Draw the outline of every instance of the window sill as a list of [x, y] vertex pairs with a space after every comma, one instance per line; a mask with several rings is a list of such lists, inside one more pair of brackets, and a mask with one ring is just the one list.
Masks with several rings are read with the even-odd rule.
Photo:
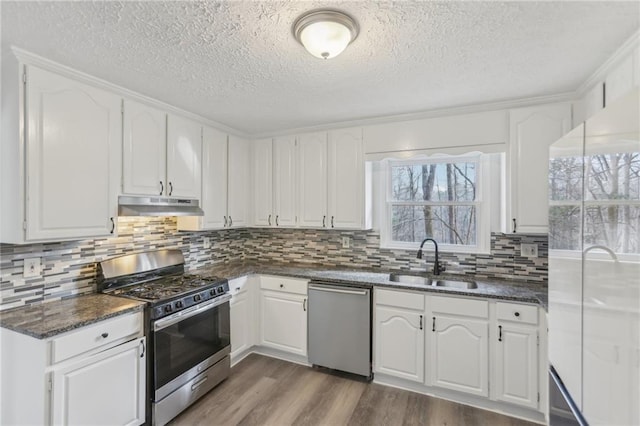
[[[468, 254], [489, 255], [491, 254], [490, 249], [484, 249], [477, 247], [462, 247], [446, 245], [439, 245], [439, 253], [462, 254]], [[419, 244], [404, 244], [382, 243], [380, 245], [380, 249], [399, 250], [417, 252], [419, 248]], [[434, 253], [433, 244], [425, 244], [422, 250], [426, 253]]]

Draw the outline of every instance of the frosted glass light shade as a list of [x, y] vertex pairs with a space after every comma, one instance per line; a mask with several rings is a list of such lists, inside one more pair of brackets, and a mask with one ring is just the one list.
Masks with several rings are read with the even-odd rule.
[[301, 16], [294, 25], [294, 34], [296, 38], [306, 49], [310, 53], [314, 56], [323, 59], [333, 58], [338, 55], [356, 38], [358, 31], [357, 26], [352, 18], [340, 12], [334, 11], [317, 11]]

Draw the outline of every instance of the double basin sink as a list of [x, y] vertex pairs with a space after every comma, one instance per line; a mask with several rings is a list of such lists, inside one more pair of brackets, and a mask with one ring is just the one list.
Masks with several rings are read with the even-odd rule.
[[464, 281], [444, 279], [437, 279], [422, 276], [405, 274], [391, 273], [389, 277], [390, 281], [409, 284], [428, 285], [426, 286], [443, 287], [465, 289], [475, 289], [478, 287], [476, 281]]

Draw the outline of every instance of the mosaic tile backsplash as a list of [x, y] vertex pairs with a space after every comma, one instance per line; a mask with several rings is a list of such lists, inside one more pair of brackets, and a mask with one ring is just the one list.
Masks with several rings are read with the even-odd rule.
[[[0, 244], [0, 310], [32, 303], [51, 301], [75, 295], [95, 292], [96, 262], [119, 255], [164, 248], [178, 248], [183, 251], [189, 270], [222, 262], [244, 260], [301, 263], [320, 263], [329, 267], [379, 268], [401, 270], [424, 271], [432, 265], [432, 255], [422, 260], [415, 259], [415, 251], [381, 249], [379, 232], [373, 231], [350, 231], [258, 228], [225, 230], [202, 232], [178, 232], [175, 218], [135, 218], [123, 217], [118, 220], [118, 237], [79, 241], [17, 245]], [[495, 233], [491, 235], [491, 255], [442, 253], [440, 258], [446, 263], [447, 273], [472, 275], [478, 278], [538, 281], [542, 287], [546, 287], [548, 242], [545, 235], [515, 235]], [[35, 278], [24, 278], [22, 274], [24, 258], [41, 257], [42, 275]], [[538, 243], [539, 258], [528, 258], [519, 256], [520, 243]], [[343, 249], [341, 243], [342, 236], [351, 237], [351, 248]], [[210, 238], [211, 248], [204, 249], [204, 237]]]

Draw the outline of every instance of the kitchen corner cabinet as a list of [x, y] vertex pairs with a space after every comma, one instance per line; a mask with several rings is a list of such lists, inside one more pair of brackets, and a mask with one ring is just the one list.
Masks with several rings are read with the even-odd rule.
[[166, 176], [167, 144], [166, 134], [167, 114], [162, 111], [125, 98], [123, 105], [123, 186], [122, 190], [124, 194], [147, 195], [165, 195], [165, 188], [168, 192], [168, 184]]
[[201, 168], [202, 146], [202, 128], [200, 124], [182, 117], [169, 114], [167, 120], [167, 183], [168, 187], [165, 191], [165, 195], [176, 197], [199, 199], [201, 194]]
[[291, 227], [296, 226], [296, 217], [297, 142], [295, 137], [290, 136], [271, 139], [263, 139], [254, 141], [253, 150], [254, 190], [254, 225], [270, 227]]
[[89, 237], [111, 236], [116, 233], [115, 224], [121, 165], [121, 139], [122, 131], [121, 98], [99, 89], [33, 66], [27, 66], [25, 94], [26, 131], [25, 135], [26, 145], [26, 211], [24, 227], [26, 241], [78, 239]]
[[6, 329], [0, 329], [2, 341], [2, 397], [1, 424], [71, 424], [82, 425], [99, 423], [114, 425], [139, 425], [145, 422], [146, 374], [146, 342], [143, 335], [142, 311], [119, 316], [46, 339], [41, 340]]
[[264, 276], [260, 276], [260, 345], [302, 356], [307, 356], [307, 281], [291, 278]]
[[539, 403], [538, 346], [539, 339], [538, 322], [538, 308], [530, 306], [502, 303], [497, 303], [497, 325], [493, 342], [494, 347], [495, 399], [536, 409]]
[[424, 320], [424, 296], [416, 294], [382, 290], [376, 290], [376, 298], [374, 331], [375, 339], [375, 351], [374, 372], [383, 373], [420, 383], [424, 383], [424, 374], [425, 360], [424, 355], [425, 345]]
[[548, 230], [548, 179], [549, 146], [565, 134], [571, 129], [571, 103], [559, 103], [509, 110], [510, 122], [509, 165], [508, 193], [510, 198], [508, 220], [505, 227], [505, 232], [518, 233], [539, 233], [546, 234]]
[[246, 139], [229, 134], [228, 143], [228, 193], [227, 203], [228, 220], [227, 227], [245, 227], [249, 225], [250, 221], [250, 205], [249, 200], [250, 194], [251, 170], [250, 166], [251, 160], [250, 142]]
[[488, 378], [489, 367], [488, 326], [488, 302], [480, 300], [461, 299], [444, 297], [431, 297], [431, 331], [429, 341], [431, 363], [430, 385], [464, 392], [485, 397], [489, 397]]
[[252, 281], [253, 277], [244, 276], [229, 281], [229, 286], [232, 297], [230, 305], [231, 345], [231, 357], [232, 363], [237, 362], [255, 343], [255, 339], [254, 334], [256, 318], [254, 316], [256, 311], [255, 306], [254, 287]]

